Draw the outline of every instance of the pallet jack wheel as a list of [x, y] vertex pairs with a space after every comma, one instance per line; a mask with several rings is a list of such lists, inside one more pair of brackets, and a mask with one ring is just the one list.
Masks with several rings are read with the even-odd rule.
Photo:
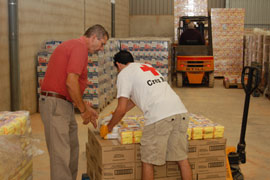
[[177, 73], [177, 79], [176, 77], [177, 82], [176, 80], [177, 84], [176, 82], [177, 86], [178, 87], [182, 87], [183, 85], [183, 77], [182, 73]]
[[215, 87], [214, 86], [214, 73], [212, 72], [210, 73], [209, 74], [209, 80], [208, 84], [209, 82], [208, 86], [211, 88]]
[[231, 168], [233, 180], [244, 180], [244, 177], [240, 170], [240, 168], [238, 165], [235, 167], [231, 166]]

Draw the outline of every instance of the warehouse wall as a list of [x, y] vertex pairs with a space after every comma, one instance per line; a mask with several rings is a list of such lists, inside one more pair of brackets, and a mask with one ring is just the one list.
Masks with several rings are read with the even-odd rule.
[[10, 107], [10, 90], [9, 61], [9, 56], [8, 47], [9, 49], [8, 42], [8, 18], [7, 1], [5, 0], [0, 0], [0, 65], [0, 93], [0, 111], [3, 110], [8, 110]]
[[173, 28], [173, 0], [129, 0], [130, 8], [130, 36], [133, 37], [143, 37], [147, 36], [154, 37], [173, 37], [174, 33]]
[[270, 1], [268, 0], [255, 0], [257, 1], [251, 0], [227, 0], [226, 7], [231, 8], [244, 8], [246, 13], [245, 14], [245, 28], [255, 28], [255, 27], [259, 28], [263, 28], [270, 29]]
[[[149, 36], [172, 37], [174, 36], [174, 18], [173, 14], [174, 10], [174, 4], [175, 0], [129, 0], [130, 8], [130, 36], [132, 37]], [[226, 0], [208, 0], [208, 9], [215, 8], [224, 8], [225, 6]]]
[[133, 37], [173, 37], [174, 33], [174, 25], [173, 20], [174, 20], [173, 16], [169, 15], [137, 15], [135, 16], [130, 16], [130, 36]]
[[129, 0], [116, 0], [115, 3], [115, 37], [129, 37], [129, 4]]
[[19, 21], [19, 57], [21, 73], [20, 74], [21, 78], [20, 82], [21, 92], [21, 109], [29, 110], [31, 112], [35, 112], [37, 107], [36, 100], [36, 55], [40, 48], [42, 43], [46, 40], [65, 40], [81, 36], [84, 31], [83, 20], [84, 11], [83, 10], [83, 0], [67, 0], [63, 1], [59, 0], [46, 0], [42, 1], [30, 0], [25, 0], [23, 1], [19, 1], [18, 11]]
[[111, 33], [111, 1], [109, 0], [97, 0], [99, 1], [91, 0], [85, 0], [85, 7], [84, 5], [85, 11], [85, 29], [95, 24], [99, 24], [103, 25], [108, 32]]
[[[66, 40], [80, 37], [89, 26], [96, 24], [102, 24], [110, 34], [111, 32], [111, 0], [101, 0], [97, 1], [91, 0], [67, 0], [63, 1], [59, 0], [28, 0], [18, 1], [19, 51], [20, 73], [21, 101], [20, 109], [28, 110], [32, 113], [37, 111], [36, 84], [36, 56], [43, 43], [48, 40]], [[9, 60], [8, 41], [8, 11], [7, 0], [0, 0], [0, 34], [1, 38], [0, 43], [0, 64], [0, 79], [1, 83], [0, 88], [0, 111], [5, 110], [10, 110]], [[116, 17], [120, 21], [116, 25], [116, 33], [117, 37], [127, 37], [129, 34], [129, 0], [117, 0]], [[123, 11], [121, 8], [128, 9]]]

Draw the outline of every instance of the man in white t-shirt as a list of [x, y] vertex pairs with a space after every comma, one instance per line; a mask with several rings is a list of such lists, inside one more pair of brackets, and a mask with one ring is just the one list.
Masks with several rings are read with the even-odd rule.
[[181, 170], [181, 175], [183, 180], [192, 180], [192, 174], [190, 166], [187, 159], [187, 137], [186, 133], [188, 125], [187, 111], [179, 97], [172, 89], [162, 75], [158, 71], [148, 64], [135, 63], [132, 55], [127, 51], [121, 51], [114, 55], [114, 64], [117, 68], [119, 73], [117, 79], [117, 92], [118, 104], [111, 120], [107, 125], [101, 127], [101, 136], [104, 137], [107, 133], [112, 131], [113, 127], [124, 117], [125, 113], [134, 107], [135, 105], [143, 111], [145, 119], [145, 125], [141, 141], [142, 176], [142, 180], [154, 180], [153, 165], [162, 165], [166, 163], [166, 161], [177, 161], [178, 165]]

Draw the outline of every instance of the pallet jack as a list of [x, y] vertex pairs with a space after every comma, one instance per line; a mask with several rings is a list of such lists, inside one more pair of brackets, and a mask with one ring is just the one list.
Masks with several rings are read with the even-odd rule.
[[[260, 82], [259, 69], [255, 67], [245, 66], [242, 71], [241, 78], [241, 83], [245, 92], [245, 100], [243, 116], [242, 123], [240, 138], [240, 143], [239, 141], [237, 148], [237, 152], [235, 147], [228, 147], [226, 148], [227, 168], [227, 176], [226, 180], [244, 180], [244, 176], [241, 171], [239, 166], [241, 162], [242, 164], [246, 163], [246, 157], [245, 146], [246, 148], [245, 138], [247, 122], [250, 99], [250, 96], [259, 85]], [[245, 82], [245, 77], [247, 77], [247, 79]]]

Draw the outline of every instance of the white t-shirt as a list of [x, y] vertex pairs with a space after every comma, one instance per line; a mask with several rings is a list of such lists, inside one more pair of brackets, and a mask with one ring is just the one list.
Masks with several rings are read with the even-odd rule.
[[130, 63], [118, 74], [117, 81], [117, 98], [121, 97], [125, 97], [131, 99], [143, 112], [146, 120], [144, 125], [149, 125], [167, 117], [177, 114], [186, 113], [187, 111], [184, 105], [177, 94], [175, 93], [161, 74], [149, 64], [134, 63]]

